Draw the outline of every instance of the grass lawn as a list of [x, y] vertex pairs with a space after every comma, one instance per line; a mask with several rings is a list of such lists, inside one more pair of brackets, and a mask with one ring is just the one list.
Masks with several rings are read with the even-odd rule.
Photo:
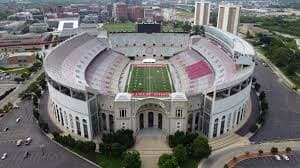
[[198, 166], [198, 161], [191, 159], [187, 159], [180, 168], [197, 168]]
[[183, 10], [177, 9], [176, 14], [177, 17], [185, 17], [190, 18], [194, 17], [194, 12], [189, 10]]
[[10, 68], [0, 67], [0, 72], [3, 73], [14, 73], [21, 74], [25, 72], [30, 73], [28, 69], [29, 68]]
[[126, 87], [127, 92], [173, 92], [174, 90], [173, 86], [171, 85], [172, 81], [170, 78], [169, 74], [168, 65], [164, 64], [135, 64], [131, 65], [131, 75]]
[[70, 147], [64, 146], [70, 149], [80, 155], [95, 163], [99, 165], [103, 168], [118, 168], [122, 167], [121, 164], [121, 158], [108, 158], [105, 156], [99, 153], [95, 152], [88, 153], [84, 153], [78, 150], [69, 148]]
[[113, 32], [120, 32], [124, 31], [131, 32], [135, 32], [136, 30], [136, 25], [137, 24], [128, 22], [126, 23], [108, 23], [103, 25], [103, 27], [106, 31]]
[[163, 25], [162, 28], [162, 32], [183, 32], [183, 29], [180, 27], [178, 27], [174, 29], [172, 25], [170, 24], [166, 24], [168, 25]]

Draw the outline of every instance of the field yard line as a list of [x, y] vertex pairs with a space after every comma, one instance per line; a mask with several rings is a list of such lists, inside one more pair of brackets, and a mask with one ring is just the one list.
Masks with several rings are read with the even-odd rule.
[[127, 81], [126, 93], [127, 92], [131, 89], [128, 88], [130, 88], [130, 84], [129, 86], [131, 79], [131, 77], [133, 69], [131, 65], [130, 64], [129, 75]]
[[170, 87], [171, 85], [171, 92], [174, 92], [175, 91], [175, 87], [173, 87], [173, 81], [170, 75], [170, 72], [169, 65], [167, 65], [167, 71], [169, 79]]
[[147, 77], [149, 84], [149, 92], [152, 92], [151, 84], [150, 79], [150, 67], [148, 67], [148, 79]]

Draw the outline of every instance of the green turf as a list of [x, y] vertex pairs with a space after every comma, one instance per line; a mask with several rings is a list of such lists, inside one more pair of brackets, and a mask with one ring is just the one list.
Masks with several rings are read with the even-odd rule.
[[128, 22], [126, 23], [110, 23], [104, 24], [103, 29], [104, 29], [110, 32], [134, 32], [136, 31], [136, 27], [135, 23], [132, 23]]
[[129, 82], [126, 87], [127, 92], [173, 92], [174, 90], [172, 83], [172, 81], [169, 76], [169, 74], [168, 67], [136, 67], [132, 66], [131, 69], [131, 73], [130, 77]]

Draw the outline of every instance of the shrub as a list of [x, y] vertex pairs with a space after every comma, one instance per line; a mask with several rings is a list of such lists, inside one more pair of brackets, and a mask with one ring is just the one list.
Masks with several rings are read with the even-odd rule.
[[260, 84], [256, 83], [255, 83], [254, 87], [257, 92], [260, 90], [261, 86]]
[[162, 154], [159, 158], [159, 163], [158, 161], [159, 168], [178, 168], [178, 163], [175, 156], [171, 154]]
[[179, 145], [178, 145], [174, 148], [173, 152], [175, 157], [179, 164], [181, 164], [186, 161], [187, 157], [187, 152], [185, 147], [181, 144]]
[[261, 100], [265, 99], [266, 95], [264, 91], [262, 91], [259, 96], [260, 101]]
[[111, 146], [111, 153], [113, 157], [120, 157], [125, 150], [126, 150], [124, 146], [118, 143], [113, 143]]
[[39, 117], [40, 115], [37, 108], [34, 108], [33, 111], [33, 115], [38, 121], [39, 119]]
[[192, 144], [194, 140], [194, 139], [198, 137], [198, 134], [192, 133], [186, 133], [185, 135], [185, 133], [181, 131], [176, 131], [174, 135], [169, 135], [168, 138], [168, 142], [170, 147], [173, 148], [180, 144], [185, 145], [183, 146], [188, 146]]
[[271, 148], [271, 153], [273, 154], [277, 154], [278, 152], [278, 148], [274, 147]]
[[288, 153], [289, 153], [293, 150], [289, 147], [288, 147], [284, 150]]
[[122, 156], [122, 162], [123, 168], [140, 168], [141, 166], [140, 154], [136, 151], [127, 151], [129, 152], [124, 152]]
[[249, 156], [250, 154], [249, 150], [248, 152], [247, 150], [245, 153], [246, 156]]
[[266, 100], [264, 98], [261, 102], [261, 108], [263, 111], [268, 110], [268, 104]]
[[201, 160], [203, 158], [207, 158], [211, 153], [211, 148], [208, 143], [208, 140], [204, 137], [198, 136], [196, 139], [195, 138], [191, 147], [192, 157], [198, 160]]
[[259, 150], [258, 152], [260, 156], [261, 155], [263, 154], [263, 150]]
[[228, 168], [230, 167], [226, 164], [225, 163], [224, 168]]
[[40, 127], [44, 132], [48, 133], [49, 131], [48, 123], [42, 122], [44, 121], [39, 121], [39, 125]]
[[126, 149], [130, 148], [134, 145], [134, 141], [133, 132], [134, 131], [126, 129], [128, 130], [118, 130], [117, 132], [113, 133], [103, 134], [102, 141], [103, 139], [103, 142], [108, 144], [117, 143], [122, 144], [125, 148]]
[[250, 132], [254, 133], [255, 132], [256, 132], [258, 128], [257, 124], [255, 124], [250, 127]]
[[101, 143], [99, 149], [101, 153], [108, 157], [111, 156], [111, 144], [102, 143], [102, 145]]
[[237, 161], [237, 157], [234, 156], [232, 160], [235, 162]]

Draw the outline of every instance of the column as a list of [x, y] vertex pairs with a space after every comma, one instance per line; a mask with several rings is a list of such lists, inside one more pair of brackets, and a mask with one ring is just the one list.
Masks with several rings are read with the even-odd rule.
[[144, 113], [144, 128], [148, 128], [148, 112], [144, 112], [143, 115]]
[[158, 113], [154, 112], [153, 113], [153, 128], [158, 128]]

